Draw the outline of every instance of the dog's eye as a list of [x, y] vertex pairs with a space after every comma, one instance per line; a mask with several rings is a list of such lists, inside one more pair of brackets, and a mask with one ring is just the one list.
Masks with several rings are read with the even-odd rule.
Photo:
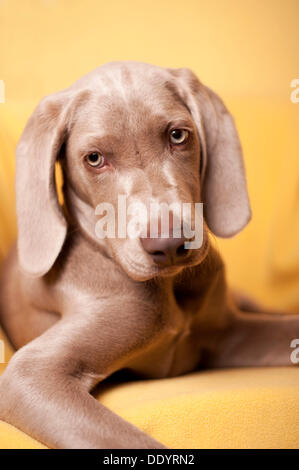
[[93, 167], [99, 168], [103, 166], [104, 166], [105, 161], [103, 156], [100, 153], [94, 152], [88, 155], [87, 154], [86, 160], [89, 165]]
[[170, 133], [170, 142], [173, 144], [182, 144], [186, 142], [189, 136], [189, 131], [188, 131], [184, 129], [173, 129]]

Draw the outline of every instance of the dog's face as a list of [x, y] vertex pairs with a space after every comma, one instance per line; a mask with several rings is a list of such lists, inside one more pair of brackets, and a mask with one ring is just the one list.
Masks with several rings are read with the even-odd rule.
[[[108, 94], [99, 86], [98, 93], [88, 96], [75, 112], [66, 145], [64, 168], [66, 184], [70, 183], [78, 197], [82, 199], [95, 211], [99, 203], [108, 202], [115, 208], [116, 232], [114, 237], [106, 237], [102, 241], [128, 275], [138, 280], [148, 279], [159, 273], [163, 275], [176, 273], [185, 266], [198, 263], [207, 252], [208, 238], [205, 229], [203, 242], [200, 248], [170, 259], [153, 257], [145, 248], [140, 237], [117, 238], [117, 223], [120, 209], [118, 202], [120, 195], [125, 197], [127, 208], [142, 202], [148, 210], [147, 223], [154, 216], [150, 214], [150, 204], [179, 204], [200, 202], [200, 142], [196, 126], [188, 110], [180, 98], [178, 90], [157, 73], [147, 77], [146, 70], [136, 76], [123, 76], [122, 80], [110, 85]], [[132, 220], [133, 214], [127, 216], [127, 225]], [[156, 252], [161, 252], [158, 240]], [[69, 205], [74, 207], [70, 199]]]
[[[204, 202], [205, 218], [210, 229], [220, 236], [231, 236], [246, 224], [250, 214], [240, 148], [236, 132], [231, 117], [218, 97], [203, 86], [191, 72], [185, 69], [168, 69], [137, 63], [112, 63], [101, 67], [77, 82], [68, 89], [44, 100], [29, 121], [18, 147], [17, 172], [17, 199], [19, 230], [19, 252], [21, 265], [32, 274], [41, 275], [50, 269], [62, 247], [66, 231], [66, 223], [58, 206], [53, 181], [53, 168], [55, 160], [60, 156], [64, 173], [67, 209], [88, 235], [109, 253], [131, 278], [142, 281], [158, 275], [173, 275], [184, 267], [199, 264], [209, 250], [206, 221], [200, 228], [194, 225], [195, 220], [194, 203]], [[196, 249], [182, 250], [182, 244], [188, 237], [184, 235], [176, 243], [173, 232], [161, 244], [163, 215], [152, 216], [151, 204], [168, 204], [171, 214], [167, 216], [171, 231], [176, 221], [183, 213], [171, 208], [187, 203], [191, 205], [191, 227], [202, 230], [201, 245]], [[139, 218], [139, 227], [144, 233], [133, 237], [118, 232], [124, 206], [119, 207], [119, 197], [126, 201], [126, 207], [137, 207], [140, 202], [147, 211], [147, 218]], [[105, 221], [114, 228], [114, 236], [99, 237], [96, 230], [98, 206], [107, 202], [115, 209]], [[158, 240], [154, 240], [149, 233], [150, 222], [156, 218], [158, 228]], [[38, 248], [32, 242], [32, 225], [37, 231]], [[125, 223], [130, 224], [136, 213], [128, 211]], [[36, 163], [42, 167], [36, 176]], [[34, 221], [34, 214], [39, 214], [39, 221]], [[27, 222], [23, 217], [27, 210]], [[183, 220], [180, 224], [183, 231]]]

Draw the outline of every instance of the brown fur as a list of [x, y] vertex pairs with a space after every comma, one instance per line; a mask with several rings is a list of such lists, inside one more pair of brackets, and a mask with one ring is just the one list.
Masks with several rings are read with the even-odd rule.
[[[162, 444], [116, 415], [94, 399], [90, 393], [95, 385], [116, 371], [127, 368], [140, 377], [157, 378], [179, 375], [204, 367], [290, 365], [290, 341], [299, 335], [299, 320], [297, 316], [245, 313], [237, 309], [226, 286], [223, 262], [209, 242], [209, 229], [220, 237], [232, 236], [243, 228], [251, 218], [240, 144], [232, 118], [218, 96], [199, 82], [193, 73], [186, 69], [164, 69], [144, 63], [107, 63], [81, 79], [68, 89], [42, 100], [30, 119], [18, 146], [16, 184], [18, 224], [18, 241], [9, 254], [3, 269], [0, 297], [1, 322], [14, 346], [18, 349], [0, 380], [0, 417], [50, 446], [61, 448], [163, 448]], [[204, 202], [205, 223], [203, 246], [170, 267], [159, 267], [145, 250], [139, 240], [121, 239], [98, 240], [94, 234], [96, 205], [102, 201], [116, 203], [118, 194], [125, 194], [129, 201], [140, 200], [147, 204], [151, 197], [166, 202]], [[170, 150], [165, 139], [165, 130], [170, 123], [189, 128], [191, 137], [185, 146]], [[85, 166], [83, 156], [94, 151], [101, 151], [111, 161], [111, 169], [99, 175]], [[54, 164], [57, 159], [61, 160], [64, 176], [64, 211], [58, 204], [54, 180]]]

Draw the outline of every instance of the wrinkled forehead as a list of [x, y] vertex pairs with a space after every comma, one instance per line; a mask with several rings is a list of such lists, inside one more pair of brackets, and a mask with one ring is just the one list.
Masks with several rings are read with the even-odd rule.
[[91, 77], [88, 84], [89, 96], [78, 108], [75, 114], [75, 130], [79, 127], [81, 131], [98, 132], [100, 128], [103, 133], [125, 134], [132, 133], [136, 134], [156, 128], [166, 126], [169, 121], [185, 119], [191, 121], [191, 115], [186, 105], [180, 95], [174, 80], [168, 75], [158, 72], [146, 74], [146, 70], [138, 71], [122, 68], [99, 74]]

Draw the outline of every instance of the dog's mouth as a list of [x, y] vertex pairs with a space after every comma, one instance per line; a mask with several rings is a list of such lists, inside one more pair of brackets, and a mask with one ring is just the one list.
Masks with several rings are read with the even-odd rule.
[[127, 275], [133, 279], [133, 280], [143, 282], [152, 279], [156, 277], [168, 277], [173, 276], [177, 274], [184, 269], [185, 266], [181, 265], [181, 266], [176, 265], [164, 266], [163, 267], [153, 263], [149, 264], [144, 264], [138, 263], [134, 260], [127, 256], [126, 259], [122, 260], [121, 264]]
[[126, 255], [122, 254], [119, 256], [115, 253], [118, 262], [127, 275], [134, 280], [142, 282], [158, 277], [171, 277], [180, 273], [183, 269], [194, 266], [201, 263], [203, 261], [207, 254], [209, 246], [209, 240], [206, 236], [200, 249], [192, 249], [185, 253], [180, 249], [175, 259], [170, 257], [166, 259], [164, 253], [157, 251], [150, 255], [142, 249], [142, 244], [139, 245], [138, 254], [135, 250], [135, 256], [132, 255], [132, 251], [125, 250]]

